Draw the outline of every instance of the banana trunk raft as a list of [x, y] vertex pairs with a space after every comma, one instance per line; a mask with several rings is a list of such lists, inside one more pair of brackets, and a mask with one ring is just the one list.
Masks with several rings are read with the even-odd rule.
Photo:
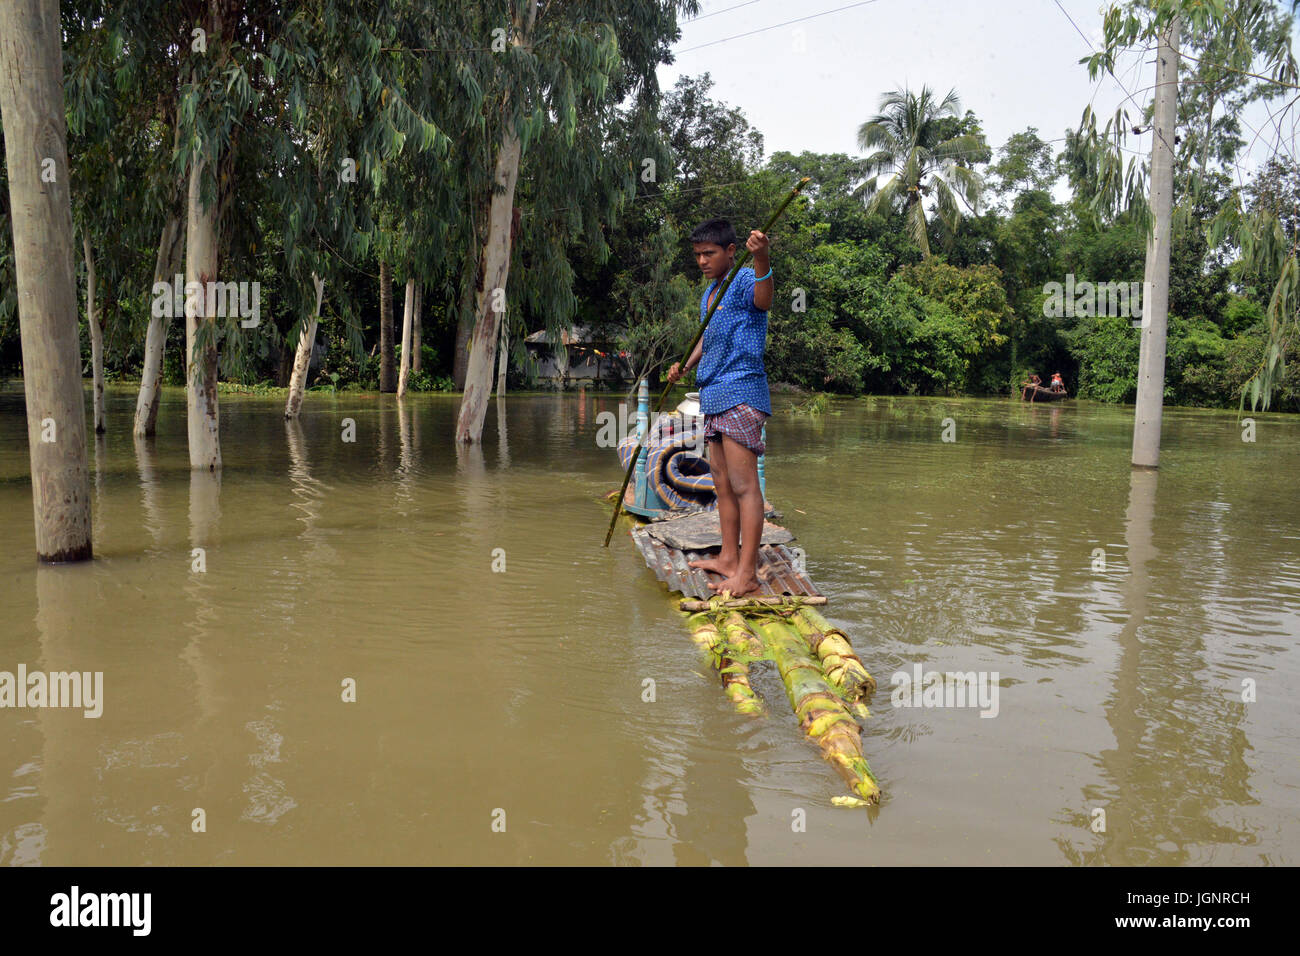
[[877, 687], [843, 631], [831, 625], [815, 607], [826, 603], [803, 571], [802, 552], [790, 546], [793, 536], [781, 526], [766, 521], [759, 551], [760, 594], [736, 600], [712, 593], [707, 584], [719, 576], [688, 567], [688, 562], [709, 552], [717, 526], [716, 513], [706, 512], [635, 527], [629, 532], [653, 572], [672, 589], [686, 596], [679, 604], [693, 640], [719, 673], [724, 692], [741, 714], [765, 715], [768, 705], [750, 684], [750, 666], [757, 661], [771, 661], [783, 682], [791, 708], [805, 736], [816, 745], [846, 783], [852, 795], [832, 798], [837, 806], [860, 806], [879, 803], [881, 789], [862, 752], [860, 718], [870, 717], [866, 704]]

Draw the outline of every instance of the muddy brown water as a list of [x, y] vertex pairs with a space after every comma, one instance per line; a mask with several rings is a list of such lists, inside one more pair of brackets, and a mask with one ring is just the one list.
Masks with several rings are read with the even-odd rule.
[[[781, 396], [769, 426], [768, 493], [809, 555], [808, 570], [879, 684], [862, 744], [885, 793], [879, 810], [833, 808], [844, 785], [800, 735], [774, 675], [755, 677], [772, 710], [761, 720], [735, 714], [693, 648], [673, 603], [622, 533], [601, 549], [608, 511], [599, 498], [622, 478], [612, 449], [597, 446], [600, 413], [617, 409], [617, 395], [515, 395], [490, 410], [483, 446], [464, 450], [451, 442], [456, 398], [308, 395], [301, 425], [285, 426], [281, 399], [221, 396], [222, 476], [191, 475], [186, 461], [183, 393], [168, 390], [156, 440], [137, 447], [130, 434], [133, 393], [109, 390], [110, 433], [92, 442], [95, 562], [73, 568], [36, 567], [22, 391], [11, 382], [0, 395], [0, 670], [103, 672], [102, 717], [66, 709], [0, 708], [0, 864], [538, 863], [549, 864], [1300, 864], [1300, 501], [1300, 419], [1258, 414], [1252, 443], [1232, 413], [1168, 409], [1159, 473], [1130, 471], [1131, 410], [1073, 402], [1045, 408], [1004, 401], [895, 398], [840, 400], [822, 417], [795, 416]], [[997, 716], [969, 707], [894, 707], [892, 676], [923, 672], [997, 674]]]

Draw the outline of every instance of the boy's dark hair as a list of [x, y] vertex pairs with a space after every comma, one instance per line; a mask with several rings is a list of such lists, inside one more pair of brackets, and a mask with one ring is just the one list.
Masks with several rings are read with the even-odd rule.
[[734, 227], [727, 219], [715, 218], [706, 221], [697, 226], [691, 234], [689, 239], [693, 243], [711, 243], [721, 246], [724, 250], [738, 242]]

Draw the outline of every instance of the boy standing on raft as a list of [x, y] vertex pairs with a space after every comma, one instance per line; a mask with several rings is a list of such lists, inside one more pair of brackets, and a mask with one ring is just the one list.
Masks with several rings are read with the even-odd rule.
[[[706, 442], [714, 442], [708, 457], [716, 492], [722, 543], [718, 558], [690, 561], [691, 566], [717, 572], [725, 579], [709, 586], [737, 597], [758, 591], [757, 558], [763, 523], [764, 504], [757, 475], [757, 458], [766, 451], [761, 437], [764, 422], [772, 414], [764, 360], [767, 317], [773, 298], [768, 236], [754, 229], [745, 243], [755, 265], [738, 270], [699, 343], [683, 367], [675, 362], [667, 374], [671, 384], [696, 365]], [[690, 236], [697, 262], [707, 279], [713, 280], [701, 299], [700, 316], [703, 321], [716, 293], [735, 262], [737, 236], [730, 222], [722, 219], [711, 219], [698, 226]]]

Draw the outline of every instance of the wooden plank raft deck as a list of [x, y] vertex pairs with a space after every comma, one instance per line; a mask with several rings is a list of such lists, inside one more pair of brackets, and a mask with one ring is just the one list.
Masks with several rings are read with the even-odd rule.
[[[708, 587], [709, 582], [723, 580], [720, 574], [689, 567], [689, 562], [715, 553], [722, 545], [717, 511], [706, 511], [638, 526], [630, 533], [648, 566], [669, 589], [681, 593], [689, 599], [705, 601], [718, 595]], [[746, 595], [744, 601], [778, 601], [796, 597], [811, 605], [826, 604], [825, 600], [803, 568], [802, 550], [792, 546], [795, 537], [783, 527], [765, 519], [758, 555], [757, 570], [760, 581], [759, 595]]]

